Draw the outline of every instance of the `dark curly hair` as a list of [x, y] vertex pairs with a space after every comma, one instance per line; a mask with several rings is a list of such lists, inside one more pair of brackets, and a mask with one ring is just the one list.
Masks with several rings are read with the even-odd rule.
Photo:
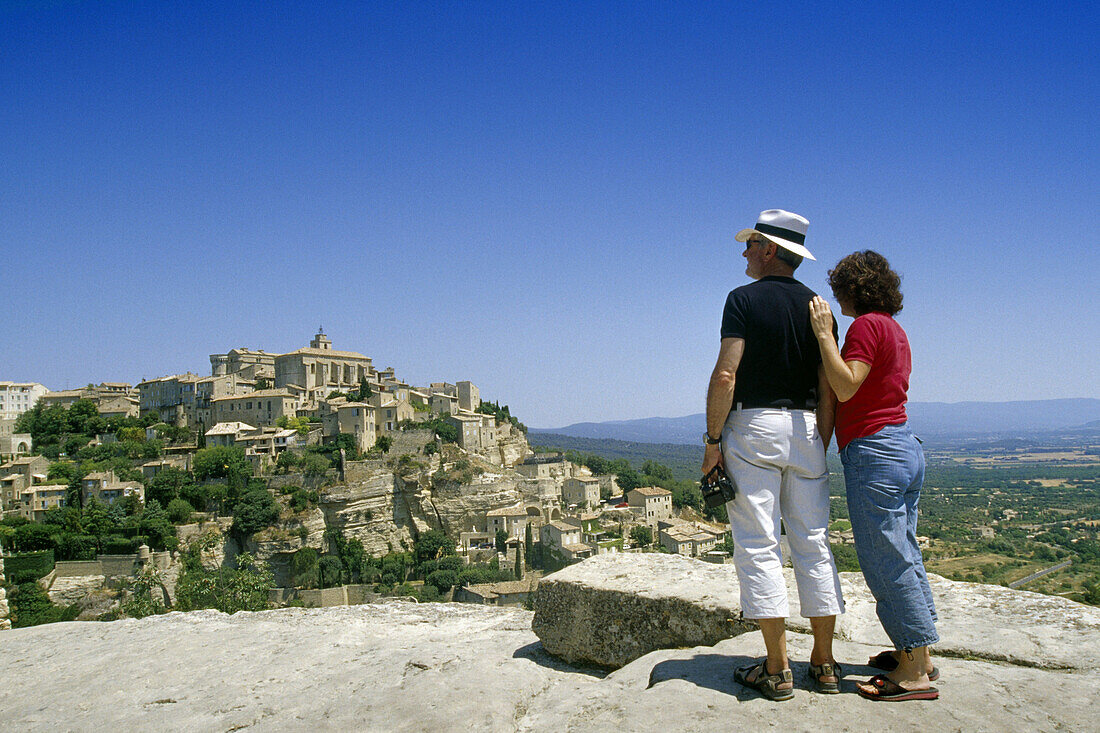
[[871, 250], [855, 252], [843, 258], [828, 274], [828, 281], [837, 300], [848, 301], [858, 315], [874, 312], [883, 312], [893, 315], [901, 311], [903, 298], [900, 288], [900, 276], [890, 268], [888, 261], [880, 254]]

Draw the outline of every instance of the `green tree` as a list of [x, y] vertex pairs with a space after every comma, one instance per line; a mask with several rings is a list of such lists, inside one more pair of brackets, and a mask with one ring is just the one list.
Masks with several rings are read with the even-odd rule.
[[653, 534], [650, 527], [643, 525], [636, 525], [630, 529], [629, 538], [640, 546], [647, 547], [653, 543]]
[[254, 489], [243, 495], [234, 508], [234, 517], [233, 530], [241, 537], [247, 536], [272, 525], [278, 518], [280, 513], [278, 504], [267, 489]]
[[162, 587], [163, 583], [160, 572], [154, 565], [149, 563], [132, 579], [125, 582], [124, 587], [126, 594], [121, 606], [122, 612], [127, 616], [134, 618], [141, 618], [152, 615], [166, 612]]
[[214, 478], [222, 478], [232, 481], [240, 481], [242, 486], [247, 482], [247, 478], [252, 476], [252, 468], [242, 449], [237, 447], [216, 446], [196, 451], [193, 462], [193, 471], [196, 479], [202, 481]]
[[347, 433], [339, 433], [333, 441], [334, 449], [334, 453], [338, 454], [339, 450], [343, 449], [349, 460], [356, 460], [359, 454], [355, 436]]
[[176, 525], [190, 523], [194, 510], [191, 504], [184, 499], [180, 498], [176, 498], [169, 503], [166, 510], [169, 520]]
[[75, 620], [81, 610], [75, 605], [64, 608], [53, 604], [44, 590], [35, 582], [26, 582], [11, 588], [9, 592], [10, 616], [11, 623], [14, 628], [22, 628], [47, 623]]
[[636, 471], [628, 466], [617, 471], [617, 482], [624, 493], [642, 486], [641, 478]]
[[175, 530], [170, 520], [168, 514], [157, 500], [151, 499], [146, 504], [140, 516], [139, 523], [139, 531], [141, 535], [148, 537], [148, 542], [151, 548], [157, 550], [174, 550], [179, 545]]
[[79, 560], [95, 560], [97, 547], [97, 537], [90, 535], [84, 535], [64, 531], [53, 535], [56, 560], [64, 561]]
[[168, 467], [160, 471], [154, 476], [145, 481], [145, 491], [146, 499], [155, 499], [163, 505], [168, 505], [174, 500], [180, 497], [185, 487], [194, 483], [189, 473], [174, 467]]
[[430, 561], [439, 559], [445, 556], [451, 556], [455, 554], [455, 542], [441, 530], [430, 530], [420, 534], [414, 544], [414, 555], [417, 565]]
[[517, 545], [515, 562], [514, 573], [516, 580], [522, 580], [523, 576], [523, 560], [520, 546]]
[[267, 567], [258, 563], [250, 553], [243, 553], [237, 556], [237, 568], [222, 567], [215, 569], [208, 569], [203, 565], [202, 552], [210, 549], [217, 538], [212, 533], [190, 546], [184, 556], [184, 569], [177, 584], [177, 608], [183, 611], [212, 608], [231, 614], [241, 610], [256, 611], [268, 608], [268, 596], [273, 585], [273, 576]]
[[320, 569], [319, 564], [320, 558], [318, 552], [313, 547], [302, 547], [291, 556], [290, 567], [291, 584], [295, 587], [311, 589], [320, 587]]
[[377, 437], [376, 441], [374, 445], [374, 449], [384, 454], [388, 452], [392, 446], [393, 440], [390, 436], [382, 435]]
[[359, 382], [358, 392], [353, 393], [352, 398], [356, 401], [364, 401], [369, 399], [373, 394], [370, 386], [365, 377], [362, 377]]
[[24, 552], [53, 549], [54, 543], [51, 534], [51, 528], [43, 524], [35, 523], [27, 523], [16, 526], [13, 538], [13, 546], [16, 551]]
[[459, 574], [453, 570], [444, 569], [434, 571], [427, 576], [425, 583], [437, 589], [442, 594], [447, 592], [453, 587], [459, 583]]
[[501, 529], [498, 529], [495, 536], [495, 543], [497, 552], [504, 554], [506, 552], [508, 536], [507, 532]]
[[285, 450], [281, 452], [276, 460], [276, 471], [280, 473], [287, 473], [299, 465], [300, 459], [297, 453], [289, 450]]
[[340, 558], [335, 555], [326, 554], [320, 558], [319, 565], [319, 575], [321, 587], [324, 588], [336, 587], [342, 584], [344, 579], [344, 566]]
[[299, 467], [305, 476], [316, 477], [323, 476], [327, 470], [331, 467], [329, 460], [320, 454], [314, 452], [310, 452], [303, 455], [299, 462]]
[[534, 549], [533, 532], [532, 524], [528, 522], [525, 529], [524, 556], [528, 568], [532, 567], [532, 557]]

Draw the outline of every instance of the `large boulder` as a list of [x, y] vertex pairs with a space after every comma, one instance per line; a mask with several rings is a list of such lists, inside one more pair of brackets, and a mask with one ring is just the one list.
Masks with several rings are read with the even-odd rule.
[[543, 578], [535, 595], [533, 629], [548, 652], [569, 662], [616, 669], [654, 650], [715, 644], [752, 628], [741, 621], [736, 584], [730, 586], [728, 567], [690, 560], [675, 554], [602, 554]]
[[[653, 650], [712, 644], [755, 627], [740, 620], [739, 586], [733, 565], [714, 565], [674, 554], [602, 554], [543, 578], [535, 598], [533, 629], [549, 652], [569, 662], [617, 668]], [[1100, 609], [1060, 598], [993, 586], [957, 582], [930, 575], [930, 582], [938, 606], [940, 643], [935, 646], [935, 654], [1002, 661], [1050, 669], [1092, 669], [1100, 665]], [[858, 572], [840, 574], [847, 608], [837, 621], [837, 637], [883, 648], [891, 646], [875, 614], [875, 602]], [[792, 571], [785, 570], [792, 612], [787, 627], [808, 633], [809, 621], [800, 615]]]

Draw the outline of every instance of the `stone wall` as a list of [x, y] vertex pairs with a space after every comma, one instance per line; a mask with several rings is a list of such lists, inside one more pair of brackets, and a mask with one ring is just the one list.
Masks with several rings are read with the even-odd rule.
[[0, 549], [0, 630], [10, 629], [9, 610], [8, 604], [6, 598], [6, 594], [3, 585], [5, 581], [3, 554], [2, 549]]
[[[53, 574], [57, 578], [66, 577], [97, 576], [114, 577], [133, 575], [137, 568], [139, 557], [136, 553], [124, 555], [99, 555], [96, 560], [88, 561], [59, 561], [55, 563]], [[167, 570], [172, 562], [171, 553], [166, 551], [150, 553], [148, 562], [163, 572]]]
[[298, 591], [298, 599], [302, 601], [305, 606], [314, 608], [340, 606], [348, 605], [347, 592], [344, 586], [321, 589], [302, 589]]
[[55, 563], [54, 571], [57, 577], [103, 576], [102, 566], [98, 559], [91, 561], [59, 561]]
[[373, 591], [370, 585], [353, 584], [327, 589], [303, 589], [278, 587], [272, 589], [269, 593], [269, 602], [276, 606], [284, 606], [295, 600], [300, 600], [306, 607], [331, 607], [347, 605], [361, 605], [378, 601], [382, 597]]

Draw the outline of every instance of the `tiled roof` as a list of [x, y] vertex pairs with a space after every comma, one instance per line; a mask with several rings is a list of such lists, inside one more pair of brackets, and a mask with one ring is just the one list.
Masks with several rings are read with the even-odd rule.
[[518, 507], [513, 507], [493, 509], [486, 512], [486, 517], [495, 516], [526, 516], [526, 510], [522, 506]]
[[330, 349], [321, 349], [309, 347], [304, 347], [280, 356], [276, 358], [279, 358], [296, 355], [324, 356], [329, 357], [341, 358], [364, 359], [370, 361], [371, 358], [357, 352], [345, 351]]
[[668, 490], [658, 487], [651, 486], [649, 487], [640, 487], [632, 490], [644, 496], [671, 496], [672, 492]]

